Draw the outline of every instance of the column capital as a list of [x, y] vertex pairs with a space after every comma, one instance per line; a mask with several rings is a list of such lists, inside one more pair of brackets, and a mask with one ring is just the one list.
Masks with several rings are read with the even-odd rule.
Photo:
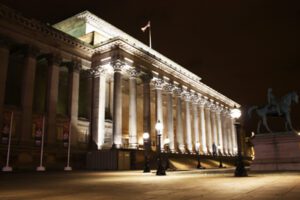
[[61, 65], [62, 61], [62, 59], [60, 55], [61, 54], [56, 54], [52, 53], [54, 54], [47, 54], [46, 57], [47, 60], [49, 65], [59, 65], [57, 66]]
[[115, 72], [119, 72], [120, 74], [123, 70], [125, 65], [125, 62], [121, 59], [113, 59], [111, 62], [111, 66], [113, 67], [114, 71]]
[[164, 81], [160, 78], [153, 78], [152, 81], [152, 83], [155, 89], [158, 90], [162, 90], [164, 85]]
[[200, 97], [199, 101], [200, 107], [204, 107], [206, 105], [207, 101], [207, 99], [203, 97]]
[[25, 52], [26, 56], [27, 56], [31, 57], [36, 58], [40, 52], [40, 50], [36, 47], [32, 45], [27, 45], [26, 48]]
[[193, 104], [197, 105], [198, 104], [200, 100], [200, 96], [197, 94], [195, 93], [193, 94], [191, 99]]
[[140, 77], [142, 79], [143, 83], [150, 83], [153, 77], [150, 73], [142, 73]]
[[91, 69], [90, 68], [90, 73], [96, 77], [104, 75], [107, 73], [107, 69], [102, 66], [98, 65], [99, 66], [96, 66]]
[[176, 88], [175, 86], [174, 92], [176, 95], [176, 96], [181, 98], [182, 96], [183, 91], [182, 88], [177, 86]]
[[137, 77], [140, 73], [136, 68], [130, 68], [128, 71], [128, 73], [130, 77], [130, 79], [136, 79]]
[[190, 92], [188, 91], [184, 91], [183, 90], [182, 95], [185, 101], [189, 102], [190, 101], [191, 101], [192, 96]]
[[67, 66], [67, 68], [68, 68], [70, 72], [75, 72], [79, 73], [81, 69], [81, 62], [77, 60], [72, 60], [74, 61], [64, 62], [61, 64]]
[[167, 93], [172, 94], [173, 94], [174, 89], [175, 91], [175, 87], [172, 83], [169, 83], [165, 84], [163, 88]]

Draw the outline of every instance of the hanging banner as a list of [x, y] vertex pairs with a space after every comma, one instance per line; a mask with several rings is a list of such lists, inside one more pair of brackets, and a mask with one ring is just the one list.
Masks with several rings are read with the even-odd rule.
[[3, 120], [3, 124], [1, 132], [1, 140], [2, 144], [8, 144], [9, 135], [11, 124], [10, 126], [11, 120], [11, 118], [12, 112], [6, 111], [4, 113]]
[[70, 122], [68, 121], [64, 123], [63, 126], [63, 145], [64, 147], [68, 147], [69, 139], [69, 133], [70, 129], [69, 131], [70, 126]]
[[33, 119], [33, 136], [35, 140], [35, 145], [37, 146], [41, 146], [42, 139], [43, 123], [43, 116], [35, 116]]

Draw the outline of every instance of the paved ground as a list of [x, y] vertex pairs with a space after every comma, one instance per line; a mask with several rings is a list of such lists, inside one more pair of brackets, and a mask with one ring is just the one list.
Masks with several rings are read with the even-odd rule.
[[127, 171], [125, 172], [72, 172], [68, 173], [60, 172], [28, 173], [20, 173], [6, 174], [0, 173], [0, 200], [7, 200], [19, 199], [26, 200], [58, 200], [62, 199], [67, 200], [86, 200], [105, 199], [109, 200], [122, 199], [138, 200], [145, 199], [178, 199], [185, 200], [208, 199], [216, 200], [221, 199], [242, 199], [269, 200], [282, 199], [286, 200], [291, 199], [300, 200], [300, 173], [280, 173], [258, 174], [252, 174], [248, 177], [240, 178], [233, 177], [231, 173], [225, 173], [225, 171], [215, 174], [196, 171], [170, 172], [164, 177], [155, 176], [154, 172], [149, 174], [144, 174], [139, 171]]

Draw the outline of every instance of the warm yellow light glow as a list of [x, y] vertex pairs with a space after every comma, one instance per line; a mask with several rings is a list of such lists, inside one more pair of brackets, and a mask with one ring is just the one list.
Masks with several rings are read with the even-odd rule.
[[150, 133], [147, 132], [143, 133], [143, 139], [145, 139], [145, 140], [149, 139], [149, 134]]
[[298, 132], [299, 137], [300, 136], [300, 132]]
[[163, 124], [159, 121], [161, 120], [158, 120], [155, 126], [155, 128], [158, 132], [162, 131], [163, 127]]
[[165, 144], [169, 144], [170, 142], [169, 138], [166, 138], [164, 141]]
[[200, 146], [200, 142], [196, 142], [196, 147], [198, 150]]
[[241, 113], [240, 109], [237, 108], [233, 108], [235, 109], [232, 109], [230, 114], [232, 118], [236, 119], [240, 118], [241, 114]]

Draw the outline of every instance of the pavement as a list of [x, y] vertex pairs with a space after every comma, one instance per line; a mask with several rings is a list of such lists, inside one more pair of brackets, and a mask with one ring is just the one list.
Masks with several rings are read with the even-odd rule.
[[15, 172], [7, 174], [0, 172], [0, 200], [18, 200], [16, 199], [28, 200], [116, 200], [120, 199], [129, 200], [141, 199], [150, 200], [158, 199], [163, 200], [196, 200], [200, 199], [215, 200], [237, 199], [274, 200], [280, 199], [291, 200], [300, 200], [300, 172], [262, 173], [249, 173], [249, 177], [233, 177], [233, 169], [228, 169], [206, 170], [179, 171], [167, 172], [167, 176], [156, 176], [154, 170], [150, 173], [143, 173], [139, 171], [92, 172], [81, 171], [65, 172]]

